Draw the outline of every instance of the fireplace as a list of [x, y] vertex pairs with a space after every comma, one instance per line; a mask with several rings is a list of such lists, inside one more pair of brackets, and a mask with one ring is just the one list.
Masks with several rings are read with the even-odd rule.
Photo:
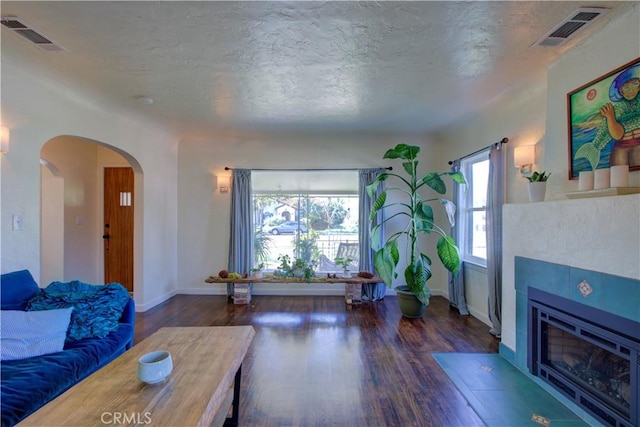
[[539, 377], [576, 404], [606, 425], [618, 427], [638, 426], [640, 405], [640, 323], [534, 288], [528, 287], [528, 342], [527, 365], [531, 374]]

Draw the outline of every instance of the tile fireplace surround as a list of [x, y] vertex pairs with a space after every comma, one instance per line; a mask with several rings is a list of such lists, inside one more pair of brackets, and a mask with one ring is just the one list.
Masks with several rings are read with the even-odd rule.
[[635, 321], [640, 323], [640, 195], [630, 195], [587, 199], [554, 201], [538, 203], [505, 205], [503, 223], [503, 330], [500, 354], [587, 421], [596, 425], [601, 425], [577, 406], [571, 403], [551, 387], [529, 373], [527, 367], [527, 287], [533, 287], [552, 294]]
[[[614, 332], [623, 329], [634, 335], [636, 349], [640, 340], [640, 288], [640, 280], [625, 278], [526, 258], [516, 257], [516, 322], [517, 338], [515, 360], [511, 360], [518, 368], [530, 375], [527, 364], [528, 346], [531, 331], [530, 318], [526, 309], [532, 290], [540, 290], [563, 298], [561, 305], [556, 308], [577, 314], [567, 306], [574, 302], [580, 305], [597, 309], [621, 318], [619, 325], [612, 324], [611, 328]], [[582, 409], [571, 408], [583, 418], [588, 418]], [[545, 384], [545, 388], [557, 397], [559, 393]], [[637, 323], [629, 328], [628, 319]], [[636, 357], [632, 357], [632, 363], [637, 363]], [[638, 387], [634, 379], [631, 386]], [[586, 282], [589, 289], [582, 288]], [[628, 421], [621, 425], [632, 425]], [[630, 372], [635, 377], [635, 369]], [[595, 318], [589, 318], [595, 322], [598, 323]]]

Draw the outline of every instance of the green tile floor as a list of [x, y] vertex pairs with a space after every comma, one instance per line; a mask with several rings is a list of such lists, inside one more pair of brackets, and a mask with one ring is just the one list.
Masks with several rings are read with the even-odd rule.
[[498, 354], [456, 353], [434, 353], [433, 356], [479, 416], [488, 427], [516, 427], [525, 426], [576, 427], [589, 425], [523, 373]]

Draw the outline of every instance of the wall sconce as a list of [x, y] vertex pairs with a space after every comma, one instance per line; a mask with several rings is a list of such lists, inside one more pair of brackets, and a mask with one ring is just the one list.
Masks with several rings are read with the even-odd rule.
[[216, 176], [216, 184], [217, 188], [220, 193], [228, 193], [230, 190], [230, 177], [228, 176]]
[[530, 173], [532, 170], [532, 166], [535, 161], [535, 145], [528, 145], [524, 146], [516, 146], [514, 149], [514, 163], [515, 167], [520, 169], [520, 174]]
[[9, 138], [10, 132], [7, 126], [0, 126], [0, 153], [4, 153], [2, 154], [8, 153], [9, 149]]

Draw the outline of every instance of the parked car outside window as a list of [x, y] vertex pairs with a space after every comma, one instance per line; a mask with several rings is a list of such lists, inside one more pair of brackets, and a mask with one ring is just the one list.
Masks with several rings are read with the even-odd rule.
[[299, 230], [301, 232], [307, 232], [307, 227], [303, 224], [298, 222], [292, 221], [287, 221], [287, 222], [277, 225], [271, 228], [269, 232], [275, 235], [291, 233], [291, 234], [295, 233]]

